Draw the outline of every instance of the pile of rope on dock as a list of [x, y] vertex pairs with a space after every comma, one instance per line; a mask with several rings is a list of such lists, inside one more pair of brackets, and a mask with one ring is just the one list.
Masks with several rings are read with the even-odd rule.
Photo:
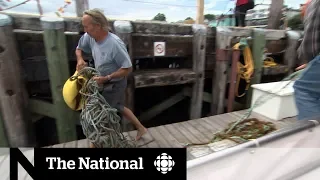
[[[251, 139], [256, 139], [276, 130], [276, 127], [274, 123], [270, 122], [261, 121], [255, 118], [249, 118], [251, 119], [246, 119], [240, 122], [236, 125], [234, 125], [238, 122], [233, 122], [229, 124], [228, 128], [221, 132], [217, 132], [214, 136], [213, 140], [210, 142], [215, 142], [227, 139], [231, 140], [237, 143], [242, 143], [246, 142]], [[229, 130], [234, 126], [234, 127], [230, 132]]]
[[[82, 128], [84, 134], [95, 147], [100, 148], [126, 148], [137, 147], [134, 141], [129, 140], [123, 135], [120, 122], [121, 118], [117, 113], [117, 109], [111, 107], [105, 99], [100, 93], [101, 88], [97, 83], [92, 77], [101, 75], [94, 68], [86, 67], [79, 71], [79, 73], [75, 76], [81, 76], [88, 79], [82, 87], [79, 92], [84, 100], [84, 105], [80, 114], [80, 121]], [[78, 77], [72, 77], [75, 79]]]

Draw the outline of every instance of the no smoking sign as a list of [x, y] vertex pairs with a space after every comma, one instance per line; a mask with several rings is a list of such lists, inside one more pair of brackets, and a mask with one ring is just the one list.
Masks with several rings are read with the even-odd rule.
[[154, 56], [164, 56], [165, 54], [165, 42], [154, 42]]

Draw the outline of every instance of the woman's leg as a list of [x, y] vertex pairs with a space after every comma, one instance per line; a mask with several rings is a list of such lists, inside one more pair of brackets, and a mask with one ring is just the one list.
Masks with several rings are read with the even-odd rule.
[[295, 82], [294, 86], [294, 90], [296, 106], [298, 111], [298, 120], [309, 120], [315, 118], [320, 118], [320, 70], [319, 72], [320, 66], [320, 56], [315, 57], [311, 62], [309, 62], [306, 68], [300, 78]]

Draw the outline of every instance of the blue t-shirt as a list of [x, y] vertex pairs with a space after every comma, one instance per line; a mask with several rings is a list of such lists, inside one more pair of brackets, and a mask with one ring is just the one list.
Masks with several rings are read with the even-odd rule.
[[[87, 53], [91, 53], [94, 59], [95, 68], [100, 72], [102, 76], [106, 76], [115, 72], [121, 68], [128, 68], [132, 66], [131, 60], [124, 43], [120, 38], [113, 33], [109, 32], [106, 38], [100, 42], [96, 42], [94, 38], [92, 38], [89, 34], [85, 33], [80, 39], [77, 48]], [[113, 81], [118, 81], [124, 78], [119, 78], [117, 79], [113, 79]]]

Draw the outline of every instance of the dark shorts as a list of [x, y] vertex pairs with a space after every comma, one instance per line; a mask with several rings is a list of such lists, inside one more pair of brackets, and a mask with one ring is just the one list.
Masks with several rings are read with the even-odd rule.
[[125, 78], [121, 80], [120, 81], [107, 83], [105, 84], [101, 93], [102, 95], [110, 106], [117, 109], [120, 113], [122, 113], [124, 108], [125, 98], [125, 92], [127, 85], [127, 79]]

